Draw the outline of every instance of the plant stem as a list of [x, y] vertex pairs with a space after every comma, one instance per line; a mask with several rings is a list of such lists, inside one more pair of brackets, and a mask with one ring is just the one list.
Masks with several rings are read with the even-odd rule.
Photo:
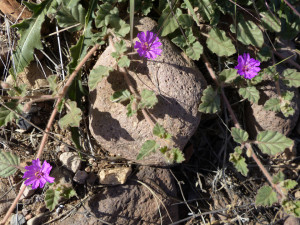
[[[56, 103], [51, 115], [48, 121], [48, 123], [39, 148], [36, 158], [40, 158], [43, 152], [44, 147], [47, 141], [48, 136], [48, 132], [49, 132], [52, 126], [52, 124], [58, 111], [57, 107], [67, 92], [74, 79], [81, 68], [90, 57], [97, 49], [99, 46], [97, 43], [87, 54], [77, 66], [73, 72], [70, 76], [67, 82], [64, 86], [62, 90], [60, 91], [59, 96]], [[9, 209], [6, 214], [4, 218], [1, 222], [0, 224], [5, 224], [11, 214], [16, 206], [26, 187], [25, 184], [20, 190], [17, 196]]]
[[[214, 72], [210, 63], [205, 55], [203, 53], [202, 57], [203, 55], [204, 62], [210, 75], [215, 82], [221, 89], [221, 94], [223, 98], [227, 109], [230, 114], [233, 121], [235, 127], [240, 129], [241, 127], [235, 115], [227, 98], [225, 94], [223, 89], [223, 85], [220, 86], [218, 81], [216, 76]], [[249, 151], [250, 149], [251, 155], [252, 157], [268, 181], [275, 190], [276, 190], [280, 197], [279, 199], [280, 199], [285, 196], [284, 195], [280, 187], [276, 185], [272, 182], [272, 177], [268, 171], [267, 171], [258, 158], [253, 150], [251, 145], [248, 143], [246, 143], [245, 146]]]

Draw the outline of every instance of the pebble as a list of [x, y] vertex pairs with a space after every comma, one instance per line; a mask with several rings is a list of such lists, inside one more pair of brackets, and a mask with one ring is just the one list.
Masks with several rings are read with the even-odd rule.
[[102, 184], [111, 184], [109, 185], [123, 184], [125, 183], [128, 177], [131, 173], [132, 171], [131, 167], [123, 167], [119, 168], [110, 168], [101, 170], [99, 174], [100, 182]]
[[65, 152], [61, 154], [59, 158], [63, 165], [68, 169], [75, 173], [80, 169], [81, 164], [81, 160], [77, 153], [71, 152]]
[[22, 225], [26, 223], [26, 221], [25, 217], [21, 214], [12, 214], [10, 222], [11, 225]]
[[73, 182], [74, 181], [80, 184], [84, 184], [88, 176], [88, 174], [84, 171], [78, 170], [73, 178]]

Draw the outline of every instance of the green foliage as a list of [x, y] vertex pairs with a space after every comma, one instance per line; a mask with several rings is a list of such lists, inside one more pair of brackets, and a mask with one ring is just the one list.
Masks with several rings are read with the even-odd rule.
[[111, 67], [107, 67], [100, 65], [98, 66], [92, 70], [91, 71], [89, 77], [88, 84], [90, 91], [94, 90], [97, 86], [99, 82], [101, 82], [103, 78], [108, 76], [110, 71], [112, 71], [112, 69]]
[[235, 150], [235, 152], [230, 154], [230, 156], [229, 160], [234, 166], [237, 170], [239, 172], [244, 176], [247, 176], [248, 172], [247, 164], [246, 163], [245, 158], [241, 156], [242, 152], [242, 149], [240, 147], [236, 147]]
[[156, 96], [155, 92], [145, 89], [143, 89], [141, 95], [141, 99], [138, 105], [138, 108], [141, 109], [146, 108], [150, 109], [154, 107], [153, 106], [158, 102], [158, 100]]
[[272, 32], [280, 32], [281, 28], [281, 26], [280, 21], [269, 12], [267, 11], [268, 12], [263, 12], [259, 14], [262, 16], [262, 23], [265, 28]]
[[126, 56], [122, 56], [118, 61], [118, 66], [123, 67], [129, 67], [130, 65], [130, 61], [128, 57]]
[[285, 91], [287, 92], [282, 92], [282, 98], [280, 104], [280, 109], [284, 116], [287, 117], [294, 114], [295, 113], [295, 109], [291, 106], [291, 100], [293, 99], [294, 95], [294, 93], [289, 91]]
[[48, 189], [45, 193], [45, 200], [44, 198], [46, 205], [46, 207], [51, 211], [53, 211], [58, 203], [60, 198], [60, 192], [54, 189]]
[[165, 129], [160, 125], [157, 123], [156, 123], [153, 129], [153, 135], [157, 136], [163, 139], [169, 139], [171, 138], [171, 134], [167, 133]]
[[214, 53], [215, 53], [219, 56], [230, 56], [237, 52], [236, 51], [235, 47], [232, 43], [231, 41], [226, 35], [224, 31], [216, 28], [215, 29], [211, 29], [211, 30], [208, 35], [209, 35], [206, 42], [207, 43], [207, 47]]
[[249, 136], [247, 132], [241, 129], [233, 127], [231, 130], [231, 134], [235, 142], [236, 142], [241, 144], [247, 141], [249, 137]]
[[254, 86], [250, 86], [245, 88], [241, 88], [239, 89], [239, 93], [244, 99], [248, 99], [250, 102], [254, 103], [258, 103], [259, 97], [260, 99], [259, 92]]
[[285, 180], [281, 182], [281, 186], [287, 190], [290, 190], [294, 188], [298, 185], [298, 184], [299, 183], [294, 180], [288, 179], [286, 180]]
[[265, 206], [270, 206], [274, 203], [278, 201], [276, 193], [274, 192], [270, 186], [264, 185], [266, 186], [261, 187], [258, 191], [255, 202], [256, 206], [260, 206], [258, 205]]
[[161, 16], [158, 21], [159, 28], [160, 27], [162, 27], [161, 32], [161, 36], [165, 36], [175, 31], [179, 26], [179, 25], [176, 20], [182, 13], [182, 12], [178, 7], [174, 12], [176, 19], [173, 15], [169, 6], [168, 4], [165, 9], [162, 12]]
[[266, 46], [265, 46], [261, 48], [257, 55], [257, 59], [261, 62], [268, 61], [270, 58], [271, 60], [271, 53], [270, 49]]
[[197, 16], [194, 11], [194, 9], [192, 5], [189, 0], [184, 0], [184, 2], [186, 6], [189, 10], [192, 15], [192, 16], [194, 20], [197, 24], [199, 26], [200, 26], [200, 22], [198, 18], [197, 17]]
[[298, 71], [295, 69], [286, 69], [283, 73], [283, 80], [286, 85], [290, 87], [300, 87], [300, 72], [296, 72]]
[[67, 101], [67, 103], [69, 106], [69, 112], [63, 117], [59, 120], [59, 127], [60, 125], [61, 129], [65, 129], [70, 126], [71, 127], [79, 127], [81, 119], [82, 119], [82, 111], [78, 108], [77, 107], [77, 103], [74, 101]]
[[264, 109], [276, 112], [279, 112], [280, 110], [280, 100], [276, 98], [271, 98], [265, 102]]
[[202, 101], [200, 105], [198, 110], [201, 112], [206, 113], [215, 113], [219, 111], [220, 109], [220, 97], [217, 90], [215, 91], [210, 84], [204, 91], [201, 100]]
[[141, 11], [144, 16], [148, 15], [153, 7], [153, 3], [151, 3], [155, 0], [144, 0], [142, 1], [134, 1], [135, 3], [135, 11]]
[[147, 140], [142, 146], [139, 153], [137, 157], [137, 160], [140, 160], [147, 156], [151, 153], [155, 152], [159, 147], [159, 143], [158, 145], [154, 140]]
[[15, 81], [18, 74], [24, 70], [34, 58], [33, 57], [34, 49], [39, 49], [39, 50], [43, 49], [41, 38], [41, 34], [40, 32], [43, 21], [44, 22], [47, 11], [51, 3], [51, 0], [45, 0], [40, 4], [36, 4], [25, 2], [23, 3], [33, 12], [33, 16], [29, 19], [24, 20], [20, 23], [13, 26], [13, 27], [18, 28], [18, 31], [21, 37], [18, 42], [16, 49], [13, 53], [12, 58], [14, 65], [10, 70], [10, 72], [13, 76]]
[[256, 143], [262, 152], [269, 155], [275, 155], [275, 154], [283, 152], [285, 149], [290, 147], [293, 145], [293, 141], [282, 134], [278, 132], [274, 131], [263, 131], [258, 134], [256, 139]]
[[58, 90], [57, 77], [56, 75], [52, 75], [48, 77], [47, 78], [47, 82], [48, 80], [50, 90], [52, 91], [52, 95], [54, 95], [58, 94]]
[[275, 184], [277, 184], [284, 180], [284, 174], [280, 171], [275, 175], [274, 174], [273, 178], [272, 182]]
[[8, 152], [0, 151], [0, 177], [5, 178], [14, 174], [17, 170], [16, 166], [19, 166], [20, 162], [20, 158], [16, 155], [10, 152]]
[[201, 42], [196, 41], [188, 47], [185, 52], [186, 52], [187, 56], [194, 60], [199, 60], [201, 53], [202, 55], [203, 49], [203, 48], [201, 44], [199, 43]]
[[[22, 111], [21, 105], [18, 104], [18, 101], [13, 101], [5, 103], [6, 106], [11, 109], [11, 110], [10, 110], [3, 106], [0, 107], [0, 127], [5, 126], [10, 122], [14, 121], [13, 120], [13, 119], [18, 118], [15, 112], [21, 113]], [[11, 111], [12, 109], [14, 111]]]
[[294, 216], [300, 218], [300, 200], [291, 201], [285, 200], [282, 203], [283, 208], [285, 212]]
[[137, 113], [136, 104], [136, 99], [132, 94], [130, 97], [130, 101], [126, 108], [127, 108], [127, 117], [131, 117], [132, 116], [136, 113]]
[[187, 14], [182, 14], [178, 17], [178, 21], [182, 28], [184, 29], [188, 29], [192, 27], [193, 25], [193, 20], [191, 16]]
[[130, 100], [131, 94], [127, 89], [126, 90], [120, 91], [115, 92], [111, 97], [111, 101], [114, 102], [123, 102], [129, 100]]
[[172, 148], [170, 152], [170, 155], [173, 157], [169, 157], [172, 159], [172, 162], [181, 163], [185, 160], [184, 156], [181, 150], [177, 148]]
[[219, 75], [220, 82], [221, 81], [225, 83], [231, 83], [237, 76], [237, 70], [235, 69], [224, 69]]
[[263, 47], [262, 46], [264, 42], [263, 34], [257, 25], [253, 22], [249, 20], [246, 21], [242, 18], [240, 18], [237, 27], [237, 32], [235, 29], [234, 25], [231, 25], [230, 28], [231, 32], [236, 33], [237, 33], [237, 39], [242, 43], [245, 45], [251, 45], [259, 47]]

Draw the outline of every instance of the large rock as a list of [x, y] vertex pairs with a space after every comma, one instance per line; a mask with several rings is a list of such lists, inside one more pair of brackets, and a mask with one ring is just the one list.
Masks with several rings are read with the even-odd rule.
[[[159, 102], [149, 111], [166, 130], [173, 135], [175, 145], [173, 146], [182, 149], [193, 134], [197, 127], [200, 121], [200, 114], [198, 111], [201, 95], [206, 86], [206, 82], [201, 73], [189, 59], [176, 47], [167, 39], [161, 38], [163, 53], [154, 60], [141, 59], [137, 54], [133, 56], [130, 66], [129, 71], [130, 78], [136, 90], [140, 93], [144, 89], [149, 89], [155, 91]], [[108, 78], [103, 79], [98, 85], [96, 89], [90, 92], [90, 129], [93, 136], [101, 145], [104, 148], [113, 154], [120, 155], [126, 159], [135, 161], [139, 151], [142, 145], [146, 140], [153, 139], [152, 131], [141, 113], [127, 118], [127, 110], [125, 104], [111, 102], [110, 98], [115, 91], [120, 91], [128, 88], [122, 74], [116, 71], [112, 71]], [[156, 32], [157, 24], [149, 18], [144, 18], [135, 23], [138, 31], [135, 31], [135, 37], [138, 32], [150, 30]], [[110, 55], [113, 51], [112, 46], [108, 46], [95, 65], [111, 66], [115, 65], [115, 59]], [[144, 164], [164, 164], [165, 160], [161, 153], [155, 153], [138, 162]], [[133, 42], [137, 41], [136, 37]]]
[[[161, 224], [161, 216], [162, 218], [162, 224], [169, 224], [178, 220], [178, 209], [172, 197], [175, 197], [177, 193], [175, 184], [169, 171], [165, 169], [146, 167], [142, 167], [139, 172], [135, 175], [124, 185], [113, 186], [105, 188], [101, 193], [97, 194], [82, 207], [79, 210], [76, 214], [61, 222], [56, 223], [56, 225], [70, 224], [75, 225], [80, 225], [84, 224], [88, 225], [97, 224], [97, 225], [109, 223], [113, 224], [132, 225], [152, 225]], [[137, 182], [137, 180], [141, 181], [143, 184]], [[92, 214], [94, 216], [87, 216]], [[169, 219], [169, 215], [172, 220]]]
[[278, 98], [274, 82], [269, 81], [265, 81], [258, 89], [260, 92], [260, 99], [258, 104], [250, 104], [246, 107], [245, 114], [245, 119], [247, 127], [247, 131], [249, 132], [251, 138], [255, 138], [258, 132], [266, 130], [270, 130], [279, 132], [285, 135], [287, 135], [292, 131], [296, 124], [299, 116], [299, 109], [300, 105], [299, 98], [299, 92], [297, 88], [289, 88], [284, 85], [280, 85], [281, 91], [282, 92], [286, 91], [290, 91], [294, 93], [294, 97], [291, 102], [291, 106], [295, 109], [295, 114], [288, 117], [285, 117], [281, 112], [277, 113], [272, 111], [265, 110], [264, 105], [267, 100], [271, 98]]

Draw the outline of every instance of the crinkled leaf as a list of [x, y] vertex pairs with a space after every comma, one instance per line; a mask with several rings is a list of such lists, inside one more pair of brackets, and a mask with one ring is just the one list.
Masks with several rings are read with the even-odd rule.
[[148, 108], [148, 109], [153, 108], [153, 107], [158, 101], [157, 97], [156, 96], [155, 92], [145, 89], [143, 89], [141, 95], [141, 101], [139, 103], [138, 107], [139, 109]]
[[187, 14], [181, 14], [178, 18], [179, 24], [181, 25], [183, 29], [187, 29], [191, 28], [193, 24], [193, 20], [191, 16]]
[[203, 17], [205, 21], [210, 22], [210, 24], [213, 24], [213, 22], [217, 16], [216, 15], [218, 11], [219, 10], [216, 10], [215, 2], [210, 0], [201, 0], [197, 1], [193, 1], [195, 2], [195, 7], [198, 7], [200, 11], [201, 17]]
[[[158, 21], [159, 27], [162, 27], [161, 34], [161, 36], [165, 36], [175, 31], [179, 26], [170, 9], [169, 5], [167, 5], [165, 9], [162, 12], [161, 16]], [[182, 13], [181, 11], [178, 7], [174, 15], [178, 18]]]
[[69, 27], [75, 25], [79, 23], [80, 25], [77, 26], [70, 29], [67, 29], [71, 32], [81, 30], [85, 23], [86, 10], [81, 6], [83, 5], [80, 4], [75, 7], [71, 8], [64, 7], [60, 7], [60, 8], [57, 12], [56, 18], [59, 26], [62, 27]]
[[275, 184], [277, 184], [284, 180], [284, 174], [280, 171], [275, 175], [274, 174], [273, 178], [272, 182]]
[[66, 102], [69, 104], [69, 109], [67, 114], [59, 120], [59, 127], [60, 125], [61, 129], [65, 129], [70, 126], [71, 127], [79, 127], [81, 119], [82, 119], [82, 111], [77, 107], [77, 103], [74, 101], [70, 101]]
[[215, 29], [211, 29], [211, 30], [208, 35], [209, 35], [206, 42], [207, 43], [207, 47], [214, 53], [215, 53], [219, 56], [230, 56], [237, 52], [236, 51], [235, 47], [232, 43], [230, 39], [230, 38], [227, 37], [224, 31], [216, 28]]
[[280, 100], [275, 98], [272, 98], [270, 99], [265, 102], [264, 109], [276, 112], [279, 112], [280, 110]]
[[47, 82], [48, 80], [50, 90], [52, 91], [52, 95], [56, 95], [58, 92], [57, 76], [56, 75], [52, 75], [48, 77], [47, 78]]
[[265, 46], [261, 48], [257, 55], [257, 59], [261, 62], [268, 61], [270, 58], [271, 60], [271, 52], [269, 48], [270, 47]]
[[262, 205], [263, 206], [270, 206], [274, 203], [278, 201], [276, 193], [274, 192], [270, 186], [266, 186], [266, 185], [262, 187], [258, 190], [258, 192], [256, 196], [255, 202], [256, 206]]
[[59, 3], [57, 4], [62, 4], [68, 8], [72, 8], [77, 6], [80, 0], [55, 0]]
[[127, 108], [127, 117], [131, 117], [132, 116], [136, 113], [137, 113], [137, 110], [133, 108], [133, 105], [136, 104], [136, 99], [132, 94], [130, 97], [130, 101], [126, 108]]
[[300, 200], [291, 201], [285, 200], [282, 203], [282, 205], [284, 209], [284, 211], [288, 214], [294, 215], [296, 217], [300, 218]]
[[203, 46], [197, 41], [195, 42], [190, 46], [186, 49], [186, 53], [191, 59], [195, 60], [199, 60], [200, 56], [203, 52]]
[[72, 197], [77, 195], [76, 191], [71, 187], [63, 187], [61, 192], [61, 196], [66, 199], [70, 199]]
[[259, 97], [260, 99], [259, 92], [254, 86], [249, 86], [251, 87], [241, 88], [239, 89], [239, 93], [244, 99], [248, 99], [250, 102], [254, 103], [258, 103]]
[[159, 143], [158, 145], [154, 140], [147, 140], [142, 146], [139, 153], [137, 157], [137, 160], [140, 160], [152, 153], [156, 151], [159, 147]]
[[197, 24], [199, 26], [200, 26], [200, 22], [195, 12], [194, 13], [194, 9], [192, 5], [189, 0], [184, 0], [184, 2], [186, 6], [189, 10], [192, 15], [192, 16], [194, 20]]
[[[286, 40], [290, 40], [294, 38], [295, 36], [299, 34], [300, 26], [300, 20], [299, 16], [294, 13], [291, 9], [290, 7], [286, 6], [287, 7], [283, 7], [283, 13], [281, 13], [281, 29], [280, 34], [281, 38], [285, 39]], [[299, 9], [295, 9], [298, 10], [299, 13]]]
[[171, 161], [172, 160], [174, 162], [178, 163], [182, 163], [185, 159], [184, 155], [180, 149], [178, 148], [173, 148], [173, 150], [172, 148], [170, 152], [172, 157]]
[[286, 69], [283, 73], [283, 80], [286, 85], [290, 87], [300, 87], [300, 72], [299, 72], [295, 69]]
[[128, 57], [126, 56], [122, 56], [118, 61], [118, 66], [123, 67], [129, 67], [130, 65], [130, 61]]
[[220, 109], [220, 97], [217, 90], [215, 91], [210, 84], [204, 91], [201, 100], [202, 101], [198, 109], [200, 112], [207, 113], [215, 113], [219, 111]]
[[235, 142], [237, 142], [241, 144], [247, 141], [249, 137], [248, 133], [245, 131], [241, 129], [234, 127], [231, 130], [231, 134]]
[[297, 183], [295, 180], [288, 179], [283, 181], [280, 183], [281, 186], [287, 190], [290, 190], [294, 188], [298, 185], [298, 181]]
[[52, 1], [50, 0], [44, 0], [41, 4], [37, 4], [25, 2], [23, 2], [32, 12], [33, 10], [33, 15], [30, 19], [26, 19], [22, 22], [13, 26], [17, 28], [20, 35], [21, 36], [19, 40], [15, 50], [12, 56], [14, 64], [10, 70], [10, 72], [13, 76], [15, 80], [17, 75], [25, 69], [34, 58], [33, 57], [34, 49], [38, 49], [40, 50], [43, 48], [41, 40], [41, 32], [40, 34], [42, 23], [44, 22], [47, 11]]
[[121, 40], [121, 41], [114, 44], [114, 46], [116, 50], [117, 53], [121, 54], [127, 51], [127, 49], [126, 42], [123, 40]]
[[111, 67], [107, 67], [100, 65], [98, 66], [90, 72], [88, 83], [88, 84], [90, 91], [94, 90], [97, 86], [100, 81], [105, 77], [107, 77], [112, 69]]
[[131, 94], [127, 89], [126, 90], [120, 91], [115, 92], [111, 97], [112, 98], [110, 98], [112, 102], [123, 102], [129, 100], [130, 100]]
[[279, 20], [269, 12], [263, 12], [259, 14], [262, 16], [262, 23], [265, 28], [272, 32], [280, 32], [281, 28], [281, 25]]
[[171, 137], [172, 136], [168, 133], [166, 131], [163, 126], [162, 126], [157, 123], [156, 123], [153, 129], [153, 135], [157, 136], [164, 139], [170, 139]]
[[183, 35], [177, 35], [176, 37], [171, 40], [171, 41], [179, 47], [183, 49], [184, 49], [185, 45], [186, 47], [187, 45], [186, 41]]
[[[18, 104], [18, 101], [10, 101], [12, 102], [8, 102], [4, 104], [11, 109], [11, 110], [8, 109], [3, 106], [1, 106], [0, 111], [0, 127], [2, 126], [6, 126], [7, 124], [8, 123], [13, 121], [13, 119], [18, 118], [14, 111], [15, 111], [19, 113], [23, 111], [22, 110], [21, 105]], [[12, 109], [13, 111], [11, 111]]]
[[60, 192], [56, 190], [52, 189], [48, 189], [45, 194], [45, 199], [46, 207], [51, 211], [53, 211], [57, 205], [59, 201], [60, 197]]
[[236, 147], [235, 150], [235, 152], [230, 154], [230, 156], [229, 161], [233, 163], [234, 166], [237, 170], [239, 172], [244, 176], [247, 176], [248, 172], [247, 164], [246, 163], [245, 158], [241, 156], [242, 150], [240, 147]]
[[273, 155], [283, 152], [285, 149], [290, 147], [293, 145], [293, 141], [282, 134], [278, 132], [274, 131], [264, 131], [262, 132], [261, 132], [257, 135], [256, 142], [261, 151], [266, 154]]
[[[240, 19], [237, 28], [237, 39], [242, 43], [245, 45], [250, 45], [250, 44], [261, 48], [264, 42], [263, 34], [257, 25], [253, 22], [249, 20], [245, 21], [244, 19]], [[234, 25], [231, 25], [230, 28], [231, 32], [236, 33], [236, 31]]]
[[0, 151], [0, 177], [4, 178], [10, 176], [14, 174], [17, 170], [16, 166], [19, 166], [20, 162], [20, 158], [16, 155], [10, 152], [8, 152]]
[[221, 81], [225, 83], [231, 83], [237, 76], [237, 70], [235, 69], [224, 69], [219, 75], [220, 81]]

